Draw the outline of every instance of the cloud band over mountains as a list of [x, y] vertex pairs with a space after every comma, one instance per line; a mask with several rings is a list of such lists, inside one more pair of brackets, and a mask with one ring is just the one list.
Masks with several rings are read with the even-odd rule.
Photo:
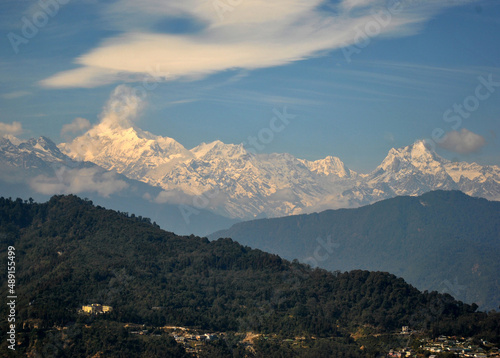
[[[271, 2], [263, 0], [224, 1], [186, 0], [181, 2], [152, 0], [138, 1], [128, 0], [117, 0], [103, 12], [103, 20], [122, 33], [105, 40], [99, 45], [76, 59], [77, 68], [57, 73], [41, 81], [42, 86], [51, 88], [94, 87], [117, 82], [136, 82], [153, 71], [156, 78], [162, 80], [201, 78], [210, 74], [233, 69], [256, 69], [283, 65], [302, 60], [354, 44], [359, 40], [359, 33], [370, 23], [375, 21], [375, 14], [384, 15], [384, 23], [379, 23], [376, 35], [389, 36], [403, 36], [418, 32], [418, 25], [426, 21], [443, 8], [468, 3], [474, 0], [444, 1], [416, 1], [344, 0], [336, 3], [320, 0], [276, 0]], [[183, 19], [187, 24], [185, 33], [174, 34], [158, 31], [155, 26], [173, 19]], [[129, 20], [132, 13], [134, 21]]]

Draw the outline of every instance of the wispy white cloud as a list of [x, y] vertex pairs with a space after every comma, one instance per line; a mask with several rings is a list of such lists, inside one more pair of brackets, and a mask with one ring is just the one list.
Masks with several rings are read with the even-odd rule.
[[19, 122], [14, 121], [11, 124], [0, 122], [0, 136], [9, 135], [11, 135], [15, 136], [21, 134], [23, 131], [22, 124]]
[[47, 79], [41, 81], [40, 84], [45, 87], [59, 88], [72, 87], [92, 88], [116, 82], [121, 81], [118, 71], [90, 66], [86, 66], [72, 70], [59, 73]]
[[130, 127], [134, 121], [138, 118], [140, 112], [144, 107], [145, 104], [144, 99], [139, 96], [131, 87], [124, 85], [119, 85], [114, 90], [105, 106], [101, 115], [101, 123], [102, 123], [112, 126], [116, 124], [125, 127]]
[[2, 98], [7, 99], [14, 99], [23, 97], [27, 96], [31, 94], [31, 92], [25, 91], [14, 91], [12, 92], [6, 93], [1, 95]]
[[[87, 132], [66, 143], [62, 143], [58, 146], [66, 153], [71, 153], [72, 158], [81, 161], [93, 161], [93, 159], [103, 148], [99, 138], [99, 133], [104, 130], [119, 128], [128, 128], [133, 127], [140, 117], [140, 113], [146, 104], [145, 97], [139, 94], [136, 89], [126, 85], [119, 85], [113, 90], [100, 115], [100, 121], [94, 125], [88, 128], [87, 122], [83, 121], [82, 126], [89, 130]], [[123, 138], [121, 139], [126, 142], [128, 140]]]
[[485, 73], [500, 74], [500, 69], [493, 67], [471, 66], [465, 67], [443, 67], [423, 65], [414, 63], [371, 61], [369, 62], [358, 61], [358, 68], [365, 68], [362, 70], [351, 68], [346, 68], [334, 69], [341, 75], [349, 75], [352, 79], [357, 79], [364, 84], [368, 82], [380, 85], [386, 85], [417, 89], [428, 91], [438, 88], [439, 91], [448, 90], [454, 88], [458, 85], [470, 86], [470, 77], [476, 77]]
[[44, 175], [40, 175], [34, 178], [29, 182], [32, 189], [40, 193], [48, 195], [59, 194], [68, 194], [70, 193], [77, 194], [86, 192], [91, 193], [95, 192], [104, 197], [108, 197], [112, 194], [119, 192], [125, 189], [129, 186], [126, 182], [117, 178], [115, 173], [111, 172], [104, 172], [98, 168], [76, 168], [63, 170], [57, 176], [51, 177]]
[[[164, 80], [183, 78], [194, 79], [218, 72], [233, 69], [249, 70], [282, 65], [316, 56], [326, 51], [343, 47], [355, 43], [356, 31], [374, 19], [371, 11], [383, 8], [381, 0], [344, 0], [337, 5], [334, 12], [320, 11], [318, 7], [327, 3], [322, 0], [260, 0], [244, 1], [236, 5], [221, 18], [213, 1], [199, 0], [172, 1], [156, 0], [135, 1], [131, 0], [119, 0], [109, 7], [103, 16], [105, 20], [116, 24], [125, 33], [104, 41], [98, 47], [79, 57], [74, 61], [81, 67], [56, 74], [42, 81], [41, 86], [57, 88], [72, 87], [94, 87], [119, 81], [132, 81], [142, 74], [149, 73], [151, 68], [156, 68], [155, 76]], [[381, 35], [400, 36], [418, 31], [414, 25], [423, 23], [444, 7], [462, 3], [461, 1], [447, 2], [429, 0], [412, 6], [394, 16], [381, 30]], [[194, 33], [182, 34], [157, 33], [150, 29], [151, 25], [163, 20], [178, 17], [202, 24], [201, 29]]]
[[185, 104], [192, 103], [198, 101], [198, 99], [190, 98], [192, 99], [186, 99], [171, 101], [164, 104], [165, 107], [169, 107], [172, 106]]
[[459, 131], [452, 131], [446, 134], [443, 140], [438, 144], [440, 147], [453, 152], [461, 154], [466, 154], [478, 152], [486, 143], [485, 138], [464, 128]]
[[173, 204], [177, 204], [192, 205], [193, 198], [187, 194], [181, 191], [175, 190], [168, 191], [162, 191], [152, 200], [156, 203], [161, 204], [169, 203]]
[[298, 96], [283, 96], [273, 95], [251, 91], [245, 91], [241, 90], [233, 93], [228, 93], [222, 98], [212, 98], [212, 100], [227, 103], [240, 103], [242, 104], [250, 102], [261, 103], [265, 103], [273, 105], [310, 105], [308, 106], [320, 105], [324, 103], [323, 101], [315, 99], [306, 99], [302, 97]]
[[86, 119], [84, 118], [78, 117], [74, 119], [72, 123], [63, 125], [61, 132], [62, 137], [63, 136], [69, 134], [67, 133], [72, 133], [72, 134], [80, 132], [89, 129], [91, 126], [90, 122]]
[[394, 134], [390, 132], [386, 132], [384, 135], [384, 139], [389, 142], [392, 143], [396, 142], [395, 141], [395, 137]]
[[360, 7], [365, 7], [373, 4], [378, 1], [370, 0], [343, 0], [341, 3], [341, 7], [347, 10], [351, 10]]

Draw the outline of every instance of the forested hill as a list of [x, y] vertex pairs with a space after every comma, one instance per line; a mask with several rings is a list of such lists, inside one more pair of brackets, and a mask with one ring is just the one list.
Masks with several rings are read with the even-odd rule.
[[[15, 247], [18, 342], [17, 352], [38, 352], [47, 336], [44, 331], [81, 322], [82, 318], [78, 311], [83, 304], [98, 303], [114, 307], [111, 313], [101, 317], [104, 321], [137, 323], [158, 326], [170, 325], [194, 327], [217, 331], [247, 331], [277, 333], [283, 336], [349, 337], [359, 326], [370, 326], [376, 331], [387, 332], [405, 325], [432, 330], [434, 334], [445, 333], [470, 336], [482, 333], [485, 338], [498, 337], [498, 316], [473, 312], [478, 308], [456, 301], [448, 294], [422, 293], [393, 275], [379, 272], [355, 271], [347, 273], [332, 273], [284, 260], [277, 256], [243, 246], [229, 239], [221, 239], [213, 242], [194, 236], [182, 237], [161, 230], [147, 219], [132, 217], [96, 206], [75, 196], [56, 196], [46, 203], [40, 204], [20, 200], [0, 199], [0, 261], [6, 264], [8, 246]], [[61, 356], [91, 356], [97, 349], [80, 337], [80, 341], [69, 341], [60, 347]], [[7, 320], [1, 319], [2, 352], [6, 351]], [[126, 345], [116, 338], [105, 342], [109, 346], [125, 350]], [[7, 280], [2, 280], [1, 297], [8, 297]], [[4, 303], [0, 308], [0, 317], [8, 317], [8, 308]]]
[[307, 262], [329, 270], [346, 270], [359, 269], [389, 272], [401, 277], [421, 290], [447, 292], [463, 302], [479, 304], [480, 310], [498, 309], [500, 302], [500, 202], [471, 197], [459, 191], [433, 191], [417, 197], [406, 196], [393, 198], [355, 209], [330, 210], [319, 213], [271, 219], [263, 219], [235, 224], [231, 229], [212, 234], [208, 238], [230, 237], [242, 244], [277, 254], [284, 258]]

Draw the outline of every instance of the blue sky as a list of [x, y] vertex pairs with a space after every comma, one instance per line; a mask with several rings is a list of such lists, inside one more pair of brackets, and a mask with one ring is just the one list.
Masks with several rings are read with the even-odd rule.
[[275, 113], [284, 109], [296, 116], [260, 150], [267, 152], [285, 152], [310, 160], [332, 155], [340, 157], [350, 168], [362, 172], [373, 170], [382, 160], [390, 148], [408, 145], [419, 139], [430, 139], [440, 154], [450, 159], [500, 165], [500, 3], [496, 1], [351, 0], [335, 1], [307, 0], [186, 0], [182, 1], [154, 0], [135, 1], [61, 0], [30, 1], [3, 0], [0, 5], [0, 30], [2, 34], [0, 50], [0, 133], [26, 138], [44, 135], [59, 143], [80, 133], [70, 128], [85, 127], [86, 120], [97, 124], [103, 107], [116, 86], [126, 84], [145, 97], [146, 105], [136, 123], [138, 127], [160, 135], [172, 137], [188, 148], [218, 139], [226, 143], [240, 143], [268, 128]]

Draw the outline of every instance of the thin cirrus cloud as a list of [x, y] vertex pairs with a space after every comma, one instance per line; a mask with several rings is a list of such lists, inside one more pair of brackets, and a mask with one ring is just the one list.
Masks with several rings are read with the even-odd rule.
[[[283, 65], [316, 56], [327, 51], [341, 48], [356, 43], [358, 30], [363, 28], [367, 23], [375, 21], [373, 11], [387, 11], [382, 0], [344, 0], [328, 7], [329, 2], [322, 0], [262, 0], [242, 1], [237, 5], [221, 8], [217, 1], [196, 0], [174, 1], [147, 0], [139, 2], [131, 0], [119, 0], [108, 7], [103, 13], [103, 20], [124, 33], [105, 40], [96, 48], [75, 59], [78, 68], [57, 73], [41, 81], [41, 85], [49, 88], [94, 87], [119, 82], [133, 82], [152, 75], [158, 80], [195, 79], [219, 72], [234, 69], [250, 70]], [[379, 27], [381, 36], [401, 36], [417, 32], [419, 24], [423, 23], [444, 7], [459, 5], [473, 0], [446, 2], [431, 0], [408, 6], [401, 0], [400, 11]], [[201, 25], [200, 29], [193, 33], [169, 34], [151, 30], [152, 25], [173, 18], [188, 19]]]
[[359, 7], [364, 7], [373, 4], [373, 1], [371, 0], [344, 0], [341, 4], [343, 8], [350, 10]]
[[7, 99], [14, 99], [21, 98], [27, 96], [31, 94], [31, 92], [25, 91], [16, 91], [7, 93], [1, 95], [2, 98]]

